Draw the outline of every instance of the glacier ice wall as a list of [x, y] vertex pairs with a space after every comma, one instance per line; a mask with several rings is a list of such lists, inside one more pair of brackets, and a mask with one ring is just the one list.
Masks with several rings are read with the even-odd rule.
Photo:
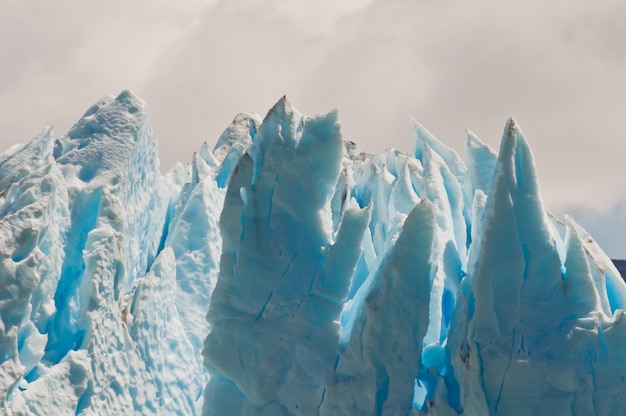
[[610, 260], [573, 218], [557, 219], [544, 207], [530, 147], [513, 118], [507, 122], [498, 153], [467, 131], [465, 161], [413, 119], [414, 151], [410, 155], [391, 148], [377, 155], [365, 154], [353, 142], [343, 142], [337, 112], [307, 118], [283, 97], [264, 118], [248, 113], [238, 114], [211, 149], [205, 142], [187, 165], [178, 164], [164, 176], [160, 173], [156, 138], [149, 125], [147, 106], [128, 91], [99, 101], [65, 135], [56, 139], [49, 128], [26, 144], [13, 147], [0, 156], [0, 405], [4, 414], [371, 415], [468, 415], [619, 415], [626, 404], [626, 328], [623, 322], [626, 285]]

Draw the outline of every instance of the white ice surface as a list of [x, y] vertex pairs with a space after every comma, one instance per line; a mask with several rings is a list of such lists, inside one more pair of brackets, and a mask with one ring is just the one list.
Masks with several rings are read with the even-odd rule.
[[66, 135], [56, 139], [48, 128], [27, 144], [13, 146], [0, 159], [0, 413], [18, 415], [69, 414], [342, 415], [616, 415], [626, 407], [626, 284], [602, 249], [572, 218], [556, 219], [544, 206], [530, 146], [514, 120], [507, 121], [499, 153], [466, 132], [466, 161], [413, 120], [415, 152], [410, 156], [394, 149], [370, 156], [350, 142], [343, 143], [337, 113], [304, 117], [283, 97], [264, 118], [244, 113], [237, 115], [212, 148], [205, 142], [186, 167], [180, 163], [164, 176], [159, 171], [157, 140], [150, 127], [146, 104], [128, 91], [94, 104]]

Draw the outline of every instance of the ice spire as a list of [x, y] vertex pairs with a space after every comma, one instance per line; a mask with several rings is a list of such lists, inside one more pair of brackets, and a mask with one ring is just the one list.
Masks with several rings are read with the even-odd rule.
[[211, 300], [208, 318], [211, 324], [211, 331], [205, 343], [204, 355], [213, 375], [206, 389], [204, 415], [239, 414], [314, 414], [321, 400], [337, 353], [339, 329], [337, 323], [360, 250], [359, 245], [369, 217], [369, 211], [352, 208], [346, 211], [333, 245], [330, 240], [332, 233], [330, 202], [341, 167], [342, 144], [335, 112], [307, 119], [302, 130], [295, 111], [283, 98], [268, 115], [261, 126], [249, 151], [252, 156], [244, 155], [229, 184], [220, 224], [224, 238], [219, 279]]

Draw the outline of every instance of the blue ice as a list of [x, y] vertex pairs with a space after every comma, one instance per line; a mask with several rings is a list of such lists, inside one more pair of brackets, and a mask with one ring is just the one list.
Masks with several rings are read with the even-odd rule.
[[60, 138], [48, 128], [28, 143], [14, 146], [0, 156], [0, 413], [12, 414], [369, 415], [616, 415], [626, 406], [626, 285], [606, 254], [574, 218], [557, 219], [545, 208], [531, 146], [513, 118], [506, 123], [498, 152], [470, 132], [465, 133], [465, 160], [412, 119], [414, 152], [409, 155], [395, 149], [369, 155], [343, 139], [337, 111], [310, 117], [301, 114], [283, 96], [264, 118], [248, 113], [238, 114], [212, 147], [204, 142], [186, 165], [178, 164], [164, 176], [159, 169], [157, 138], [150, 127], [146, 103], [127, 91], [98, 101]]

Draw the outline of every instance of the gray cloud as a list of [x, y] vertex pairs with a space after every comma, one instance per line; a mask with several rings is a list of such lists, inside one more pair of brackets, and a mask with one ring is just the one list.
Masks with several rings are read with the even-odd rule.
[[204, 139], [212, 143], [238, 111], [264, 112], [284, 93], [304, 114], [339, 109], [345, 136], [372, 152], [391, 146], [405, 150], [412, 149], [408, 117], [412, 115], [445, 142], [462, 152], [463, 130], [469, 128], [497, 149], [505, 120], [512, 115], [518, 120], [534, 149], [546, 202], [559, 215], [567, 211], [584, 212], [582, 224], [626, 255], [626, 237], [606, 233], [607, 224], [626, 223], [622, 208], [626, 199], [626, 170], [624, 164], [626, 125], [620, 122], [626, 111], [626, 24], [626, 5], [617, 0], [595, 3], [579, 0], [568, 1], [424, 0], [351, 0], [346, 2], [267, 0], [170, 3], [165, 1], [114, 2], [105, 5], [78, 1], [3, 3], [0, 7], [0, 55], [10, 58], [0, 69], [1, 148], [29, 138], [47, 124], [56, 123], [60, 135], [100, 96], [130, 88], [149, 102], [153, 126], [160, 137], [163, 167], [170, 167], [176, 160], [187, 161]]
[[118, 0], [103, 3], [69, 0], [51, 3], [51, 2], [22, 1], [0, 3], [0, 56], [4, 57], [0, 72], [0, 111], [5, 115], [0, 121], [1, 140], [0, 145], [4, 148], [17, 141], [25, 141], [47, 125], [55, 124], [59, 133], [66, 131], [88, 106], [104, 95], [114, 94], [125, 88], [140, 90], [150, 77], [163, 49], [193, 28], [195, 13], [205, 7], [191, 2], [182, 11], [164, 1], [138, 1], [131, 4]]

